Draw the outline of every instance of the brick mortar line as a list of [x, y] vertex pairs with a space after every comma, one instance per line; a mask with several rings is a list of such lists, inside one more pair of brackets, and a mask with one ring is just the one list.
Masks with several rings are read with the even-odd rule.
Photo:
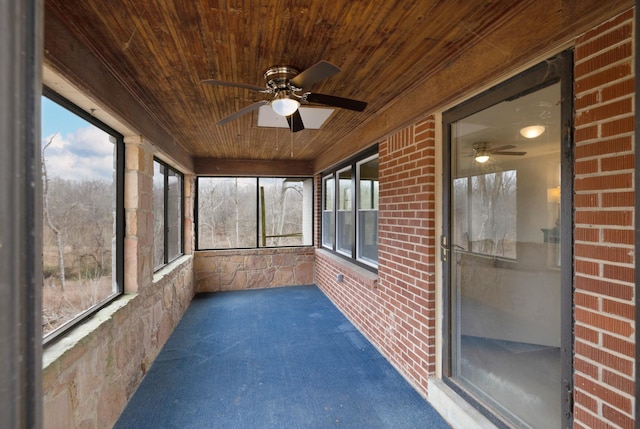
[[[613, 374], [629, 380], [634, 380], [634, 376], [623, 373], [616, 370], [612, 368], [605, 368]], [[582, 361], [595, 366], [599, 369], [603, 369], [602, 364], [585, 356], [579, 355]], [[587, 373], [576, 370], [576, 372], [584, 375], [588, 378], [592, 380], [596, 380], [607, 386], [612, 386], [608, 384], [601, 379], [601, 373], [598, 379], [595, 379], [589, 376]], [[635, 396], [633, 394], [629, 394], [622, 392], [623, 395], [629, 397], [633, 398]], [[593, 343], [589, 343], [590, 346], [595, 348], [600, 346]], [[633, 358], [626, 357], [625, 361], [626, 360], [633, 360]], [[612, 385], [613, 389], [611, 390], [617, 390]]]
[[[600, 142], [604, 143], [609, 141], [618, 139], [626, 137], [629, 137], [633, 138], [635, 132], [626, 132], [610, 136], [604, 137], [597, 137], [590, 139], [586, 139], [578, 141], [574, 141], [575, 147], [586, 146], [584, 145], [592, 144]], [[634, 153], [629, 151], [619, 153]], [[575, 160], [578, 161], [584, 158], [579, 158]], [[586, 127], [581, 128], [588, 128], [588, 126], [584, 126]]]
[[[633, 39], [625, 39], [613, 44], [605, 47], [599, 50], [594, 52], [588, 56], [579, 59], [574, 62], [574, 69], [596, 58], [601, 55], [630, 43], [633, 49]], [[626, 56], [614, 62], [605, 65], [590, 72], [581, 74], [579, 78], [587, 77], [614, 66], [633, 60], [633, 55], [629, 56]], [[586, 42], [575, 46], [575, 51], [590, 44], [590, 42]]]
[[[629, 399], [633, 399], [634, 395], [623, 391], [610, 384], [605, 382], [601, 377], [600, 370], [598, 378], [593, 378], [587, 373], [576, 370], [576, 372], [582, 375], [589, 380], [600, 386], [605, 387], [615, 393], [625, 397]], [[630, 381], [634, 380], [633, 376], [629, 376], [616, 371], [610, 370], [611, 373], [615, 375], [626, 379]], [[607, 402], [603, 399], [593, 395], [594, 398], [598, 398], [605, 403], [623, 412], [625, 412], [616, 407], [609, 402]], [[596, 366], [599, 364], [594, 364], [595, 361], [585, 358], [583, 362]], [[591, 393], [588, 391], [583, 389], [583, 392]]]
[[[616, 115], [614, 115], [598, 120], [594, 120], [579, 126], [574, 126], [575, 130], [579, 130], [597, 125], [605, 124], [616, 120], [623, 119], [631, 117], [631, 118], [635, 117], [634, 112], [627, 112]], [[632, 135], [629, 131], [626, 133], [617, 134], [614, 136]], [[599, 104], [596, 106], [606, 106], [603, 104]], [[578, 115], [576, 114], [574, 117]]]
[[[618, 97], [609, 99], [606, 101], [599, 101], [595, 103], [580, 109], [575, 109], [574, 114], [574, 118], [582, 113], [590, 111], [601, 107], [605, 107], [619, 102], [624, 100], [629, 99], [633, 100], [633, 96], [632, 92], [627, 94], [624, 94]], [[625, 114], [633, 114], [633, 112], [628, 112]]]
[[[605, 312], [602, 310], [595, 310], [588, 307], [576, 305], [576, 307], [595, 314], [600, 315], [622, 322], [632, 322], [631, 324], [635, 326], [634, 319], [631, 319], [611, 313]], [[607, 331], [603, 328], [595, 327], [584, 322], [580, 322], [576, 321], [576, 325], [585, 326], [591, 327], [592, 330], [605, 334], [607, 334], [611, 337], [626, 341], [631, 342], [630, 337], [634, 337], [634, 333], [627, 337]], [[633, 360], [635, 358], [624, 355], [626, 357]]]
[[[578, 407], [586, 413], [593, 417], [597, 422], [601, 423], [605, 423], [610, 425], [611, 429], [625, 429], [624, 427], [620, 426], [601, 415], [596, 414], [592, 411], [587, 408], [576, 402], [574, 407]], [[628, 416], [625, 412], [612, 405], [593, 395], [587, 394], [590, 398], [592, 398], [598, 402], [599, 409], [597, 413], [602, 414], [602, 405], [606, 404], [619, 411], [619, 412]], [[576, 423], [580, 424], [583, 420], [577, 420]], [[589, 427], [587, 426], [579, 425], [582, 427]]]
[[[634, 78], [635, 75], [633, 71], [629, 74], [621, 76], [613, 80], [608, 81], [598, 86], [583, 90], [574, 92], [574, 100], [582, 97], [604, 89], [607, 89], [618, 84], [630, 79]], [[582, 75], [574, 81], [574, 88], [575, 86], [576, 82], [582, 78], [590, 76], [585, 74], [586, 75]], [[633, 97], [635, 95], [633, 93], [629, 93], [622, 96], [629, 96]], [[626, 61], [621, 61], [620, 64], [623, 64], [627, 62], [633, 60], [630, 58]], [[599, 101], [594, 105], [600, 105], [603, 101]], [[601, 72], [607, 69], [597, 69]]]

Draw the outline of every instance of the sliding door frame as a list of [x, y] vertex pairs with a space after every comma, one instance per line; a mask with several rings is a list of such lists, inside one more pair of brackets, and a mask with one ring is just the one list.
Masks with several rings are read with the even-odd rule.
[[452, 264], [448, 256], [452, 254], [451, 250], [452, 168], [451, 124], [457, 121], [501, 102], [518, 98], [560, 81], [562, 102], [561, 109], [561, 209], [560, 241], [561, 251], [561, 379], [557, 387], [562, 389], [561, 399], [562, 427], [571, 427], [573, 423], [573, 363], [572, 359], [574, 338], [573, 331], [573, 277], [574, 273], [573, 254], [573, 167], [574, 163], [573, 144], [573, 50], [567, 50], [545, 61], [465, 102], [443, 113], [443, 223], [440, 241], [442, 258], [443, 298], [442, 365], [444, 382], [499, 427], [508, 427], [500, 417], [473, 397], [453, 377], [453, 304], [452, 289], [450, 285]]

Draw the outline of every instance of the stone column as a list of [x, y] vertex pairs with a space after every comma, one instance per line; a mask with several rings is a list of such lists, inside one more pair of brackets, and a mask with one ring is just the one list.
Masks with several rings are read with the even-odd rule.
[[125, 146], [125, 191], [124, 204], [126, 225], [125, 230], [124, 268], [125, 276], [125, 293], [136, 293], [141, 291], [152, 282], [153, 271], [153, 148], [150, 143], [141, 136], [129, 136], [124, 138]]
[[183, 207], [184, 213], [184, 220], [183, 229], [184, 233], [183, 242], [183, 251], [185, 255], [192, 254], [195, 248], [194, 214], [195, 192], [195, 176], [184, 174], [184, 193], [183, 197], [184, 201]]

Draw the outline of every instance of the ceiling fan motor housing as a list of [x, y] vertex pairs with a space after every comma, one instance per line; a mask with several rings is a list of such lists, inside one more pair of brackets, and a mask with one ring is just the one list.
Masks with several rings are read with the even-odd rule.
[[490, 147], [490, 143], [485, 141], [481, 142], [477, 142], [473, 143], [472, 147], [475, 152], [477, 153], [479, 152], [484, 153], [488, 151]]
[[293, 89], [289, 82], [293, 78], [299, 73], [298, 70], [288, 66], [273, 66], [265, 71], [264, 76], [267, 86], [272, 89], [276, 93], [280, 91]]

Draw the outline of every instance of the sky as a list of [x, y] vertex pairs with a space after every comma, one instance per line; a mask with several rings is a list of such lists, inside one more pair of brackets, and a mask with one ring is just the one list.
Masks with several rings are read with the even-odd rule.
[[[112, 182], [113, 172], [113, 155], [114, 145], [108, 140], [110, 135], [43, 96], [41, 109], [42, 115], [42, 146], [48, 174], [50, 178], [57, 177], [72, 180], [86, 180], [103, 179]], [[45, 149], [43, 148], [53, 139], [50, 145]]]

